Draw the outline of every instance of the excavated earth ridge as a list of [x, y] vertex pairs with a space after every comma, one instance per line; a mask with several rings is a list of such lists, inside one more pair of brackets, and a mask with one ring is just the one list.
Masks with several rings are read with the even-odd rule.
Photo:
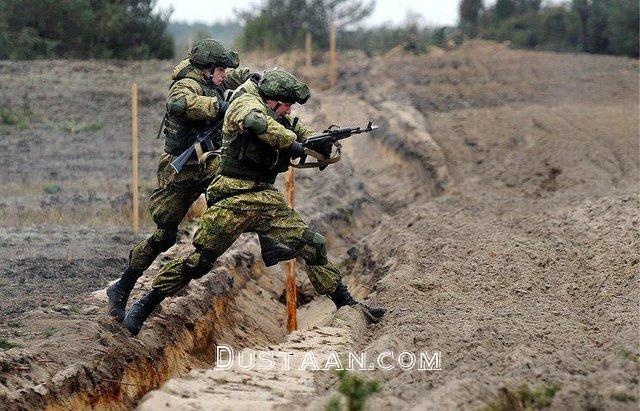
[[[516, 51], [491, 43], [471, 42], [457, 50], [417, 56], [394, 52], [382, 57], [343, 56], [339, 89], [318, 94], [299, 114], [319, 128], [327, 124], [365, 124], [370, 118], [382, 125], [378, 134], [356, 137], [343, 145], [344, 161], [322, 172], [298, 172], [297, 203], [313, 228], [327, 234], [332, 251], [356, 293], [391, 309], [381, 324], [367, 325], [359, 313], [347, 308], [334, 315], [327, 299], [319, 296], [301, 308], [302, 330], [287, 337], [283, 333], [282, 268], [265, 269], [260, 260], [255, 238], [245, 235], [220, 261], [211, 274], [193, 283], [183, 294], [167, 301], [137, 338], [129, 338], [120, 326], [99, 315], [70, 319], [78, 331], [65, 338], [88, 338], [82, 348], [66, 349], [61, 337], [59, 352], [84, 355], [65, 369], [56, 369], [42, 352], [16, 348], [0, 354], [0, 399], [10, 408], [129, 408], [139, 403], [141, 409], [275, 408], [323, 409], [335, 394], [336, 376], [330, 372], [274, 374], [211, 369], [215, 344], [228, 344], [240, 350], [277, 349], [300, 353], [310, 350], [366, 351], [372, 355], [387, 351], [441, 351], [442, 371], [370, 370], [361, 375], [382, 382], [382, 391], [369, 400], [370, 409], [479, 409], [526, 384], [532, 387], [558, 384], [560, 390], [548, 401], [551, 409], [637, 409], [638, 405], [638, 140], [638, 66], [635, 60], [611, 57]], [[302, 56], [294, 53], [276, 58], [260, 57], [261, 66], [302, 67]], [[324, 72], [317, 68], [297, 71], [316, 89], [323, 87]], [[167, 256], [183, 254], [188, 248], [188, 232]], [[158, 264], [136, 289], [134, 297], [147, 287]], [[305, 296], [314, 295], [300, 270], [301, 290]], [[104, 308], [102, 291], [94, 294], [95, 306]]]

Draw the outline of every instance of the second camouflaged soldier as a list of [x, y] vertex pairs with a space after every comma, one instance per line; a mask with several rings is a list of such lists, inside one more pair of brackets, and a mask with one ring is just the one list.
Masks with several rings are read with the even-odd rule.
[[[178, 174], [171, 166], [171, 162], [191, 146], [199, 134], [208, 129], [217, 126], [213, 136], [214, 145], [220, 146], [222, 138], [221, 133], [223, 116], [227, 105], [223, 97], [225, 90], [234, 89], [246, 81], [251, 74], [249, 68], [239, 68], [239, 58], [237, 53], [228, 49], [214, 39], [204, 39], [196, 44], [190, 53], [189, 58], [182, 61], [175, 67], [166, 103], [166, 112], [163, 122], [163, 129], [165, 140], [164, 152], [161, 156], [157, 172], [158, 187], [151, 193], [149, 211], [157, 227], [152, 234], [138, 243], [130, 252], [129, 263], [121, 278], [107, 289], [110, 314], [121, 322], [124, 317], [127, 300], [136, 281], [158, 256], [175, 244], [179, 225], [191, 206], [206, 189], [218, 171], [219, 157], [205, 155], [199, 161], [194, 159]], [[290, 250], [261, 238], [261, 244], [267, 255], [263, 252], [266, 265], [276, 264], [278, 252], [290, 253]]]
[[[289, 207], [284, 197], [273, 185], [277, 175], [289, 168], [290, 158], [298, 158], [305, 152], [301, 143], [314, 131], [298, 123], [292, 125], [288, 116], [294, 103], [304, 104], [310, 96], [308, 88], [291, 74], [281, 70], [272, 70], [264, 74], [260, 80], [250, 79], [235, 91], [225, 116], [223, 131], [223, 149], [219, 173], [207, 190], [208, 208], [194, 237], [195, 250], [188, 256], [166, 264], [154, 281], [150, 292], [134, 303], [124, 319], [124, 324], [135, 336], [152, 311], [165, 297], [175, 294], [191, 281], [208, 273], [217, 259], [232, 245], [239, 235], [245, 232], [254, 232], [278, 241], [294, 250], [295, 255], [305, 260], [308, 276], [317, 292], [329, 296], [338, 308], [347, 305], [358, 305], [372, 321], [379, 321], [386, 311], [380, 307], [370, 307], [353, 299], [342, 281], [339, 269], [327, 259], [327, 243], [322, 235], [311, 230], [296, 211]], [[310, 147], [326, 156], [332, 151], [330, 146]]]

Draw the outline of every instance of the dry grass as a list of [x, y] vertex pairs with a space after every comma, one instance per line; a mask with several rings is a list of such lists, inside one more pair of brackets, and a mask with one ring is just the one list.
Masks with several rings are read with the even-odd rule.
[[[16, 208], [5, 209], [0, 220], [0, 225], [6, 227], [25, 228], [23, 227], [52, 225], [61, 226], [83, 226], [95, 228], [102, 227], [131, 227], [131, 212], [129, 208], [115, 209], [107, 206], [103, 207], [69, 208], [64, 209], [60, 208], [29, 208], [20, 206]], [[150, 217], [146, 211], [147, 202], [141, 202], [141, 225], [144, 227], [152, 227], [152, 222]]]
[[[118, 182], [103, 180], [80, 178], [81, 179], [64, 181], [54, 180], [40, 180], [30, 181], [26, 184], [15, 181], [11, 181], [3, 182], [0, 186], [0, 195], [4, 197], [18, 197], [49, 194], [53, 186], [61, 189], [56, 192], [69, 192], [86, 193], [93, 192], [108, 196], [120, 194], [128, 188], [125, 182]], [[150, 190], [151, 184], [143, 184], [140, 190]]]
[[[91, 178], [81, 178], [83, 179], [59, 181], [53, 180], [39, 180], [23, 184], [16, 182], [6, 182], [0, 185], [0, 196], [3, 200], [4, 205], [0, 214], [0, 224], [4, 227], [23, 227], [47, 225], [101, 227], [113, 226], [130, 227], [132, 207], [128, 184], [124, 181], [116, 182]], [[149, 194], [155, 185], [151, 181], [140, 184], [140, 217], [143, 228], [153, 224], [147, 210]]]

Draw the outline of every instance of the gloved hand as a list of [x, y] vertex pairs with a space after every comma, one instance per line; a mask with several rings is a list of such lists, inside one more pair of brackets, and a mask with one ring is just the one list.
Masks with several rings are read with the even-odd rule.
[[333, 145], [330, 141], [324, 141], [324, 142], [311, 145], [308, 145], [310, 149], [315, 151], [327, 158], [331, 156]]
[[224, 114], [226, 111], [229, 105], [229, 103], [225, 101], [221, 100], [219, 103], [219, 112], [222, 114]]
[[291, 159], [296, 159], [302, 157], [304, 154], [304, 148], [302, 144], [296, 141], [294, 141], [289, 148], [289, 154]]

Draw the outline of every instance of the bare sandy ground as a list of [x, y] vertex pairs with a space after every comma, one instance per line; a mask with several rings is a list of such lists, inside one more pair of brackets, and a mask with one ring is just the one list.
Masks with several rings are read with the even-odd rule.
[[[25, 345], [1, 353], [0, 399], [12, 405], [70, 405], [78, 392], [92, 392], [93, 406], [133, 406], [137, 398], [172, 375], [185, 375], [148, 394], [139, 407], [214, 408], [218, 398], [231, 409], [250, 407], [241, 393], [257, 395], [261, 407], [323, 409], [335, 393], [337, 378], [332, 372], [316, 372], [275, 383], [266, 372], [243, 378], [210, 369], [212, 345], [230, 343], [241, 349], [275, 348], [317, 349], [328, 343], [318, 335], [331, 334], [339, 341], [336, 350], [366, 351], [373, 355], [385, 351], [442, 351], [442, 371], [363, 371], [364, 378], [379, 380], [383, 389], [369, 400], [370, 409], [477, 409], [500, 400], [501, 387], [516, 393], [521, 384], [537, 387], [560, 385], [549, 406], [554, 409], [638, 409], [638, 298], [638, 61], [613, 57], [515, 51], [490, 43], [472, 43], [452, 52], [421, 56], [395, 54], [343, 64], [339, 89], [319, 93], [299, 114], [319, 128], [331, 124], [361, 124], [371, 117], [382, 126], [377, 135], [354, 138], [344, 145], [345, 160], [324, 172], [299, 173], [298, 197], [302, 214], [331, 239], [333, 257], [344, 265], [349, 280], [358, 293], [391, 309], [382, 323], [365, 327], [359, 314], [347, 310], [327, 315], [326, 300], [319, 296], [303, 309], [313, 312], [310, 328], [286, 338], [282, 334], [281, 271], [266, 271], [257, 259], [254, 239], [238, 243], [213, 272], [154, 316], [137, 343], [128, 340], [119, 326], [110, 324], [99, 310], [105, 303], [89, 295], [90, 285], [77, 290], [98, 312], [64, 320], [76, 328], [32, 341], [19, 338], [5, 321], [2, 334]], [[113, 65], [94, 67], [97, 85], [116, 75], [136, 73], [149, 88], [149, 107], [157, 106], [163, 92], [155, 71], [144, 65]], [[93, 355], [82, 363], [89, 388], [60, 387], [62, 379], [60, 370], [78, 366], [82, 353]], [[32, 323], [42, 328], [59, 321], [33, 311], [7, 316], [7, 320], [31, 319], [17, 331], [36, 336]], [[298, 67], [299, 54], [260, 59], [262, 66]], [[140, 380], [145, 354], [163, 363], [147, 380]], [[319, 90], [325, 85], [322, 71], [297, 72]], [[116, 358], [129, 351], [131, 372], [121, 362], [106, 361], [97, 348]], [[32, 204], [14, 189], [6, 207]], [[11, 264], [24, 264], [17, 247], [3, 258]], [[32, 182], [16, 164], [10, 180]], [[86, 335], [104, 335], [98, 343], [72, 343]], [[127, 96], [124, 91], [103, 104], [113, 108]], [[64, 152], [62, 134], [47, 150]], [[126, 139], [120, 139], [114, 162], [126, 152]], [[15, 161], [18, 151], [4, 151], [3, 163]], [[189, 249], [186, 233], [173, 255]], [[123, 183], [122, 193], [126, 192], [126, 171], [112, 171]], [[183, 347], [185, 355], [159, 347], [163, 344]], [[23, 233], [4, 222], [12, 240]], [[205, 318], [186, 327], [181, 318]], [[89, 333], [78, 325], [91, 323], [99, 328]], [[10, 139], [28, 139], [27, 132], [12, 133]], [[1, 70], [17, 71], [17, 63], [6, 63]], [[199, 336], [214, 336], [196, 343], [190, 328]], [[46, 349], [51, 363], [38, 363]], [[108, 132], [127, 134], [125, 125]], [[97, 378], [139, 385], [110, 384]], [[229, 277], [236, 278], [232, 288], [224, 285]], [[145, 166], [151, 173], [153, 156]], [[157, 109], [148, 121], [150, 131]], [[14, 90], [5, 84], [2, 93]]]
[[[558, 385], [560, 389], [548, 404], [553, 409], [636, 409], [638, 405], [638, 119], [636, 63], [627, 60], [513, 51], [483, 43], [434, 58], [393, 56], [372, 61], [366, 74], [349, 77], [348, 92], [324, 94], [310, 111], [323, 121], [362, 122], [369, 118], [382, 119], [386, 134], [352, 140], [344, 146], [349, 162], [381, 214], [369, 233], [356, 246], [361, 267], [354, 272], [370, 280], [371, 298], [392, 308], [387, 318], [361, 335], [351, 334], [352, 342], [336, 351], [365, 351], [369, 353], [442, 351], [442, 371], [373, 370], [361, 373], [364, 377], [381, 381], [383, 390], [369, 402], [370, 409], [476, 409], [494, 401], [503, 387], [515, 392], [523, 383], [533, 387]], [[231, 372], [214, 369], [196, 370], [183, 379], [173, 380], [146, 397], [139, 409], [173, 408], [204, 409], [249, 409], [257, 405], [246, 398], [261, 398], [260, 408], [324, 409], [335, 392], [336, 377], [328, 372], [317, 372], [314, 390], [297, 370], [271, 382], [270, 372], [248, 374], [237, 368]], [[322, 340], [322, 327], [294, 334], [276, 348], [296, 352], [291, 346], [297, 342], [307, 351], [326, 349], [330, 339]], [[323, 323], [344, 332], [350, 330], [339, 316]]]

